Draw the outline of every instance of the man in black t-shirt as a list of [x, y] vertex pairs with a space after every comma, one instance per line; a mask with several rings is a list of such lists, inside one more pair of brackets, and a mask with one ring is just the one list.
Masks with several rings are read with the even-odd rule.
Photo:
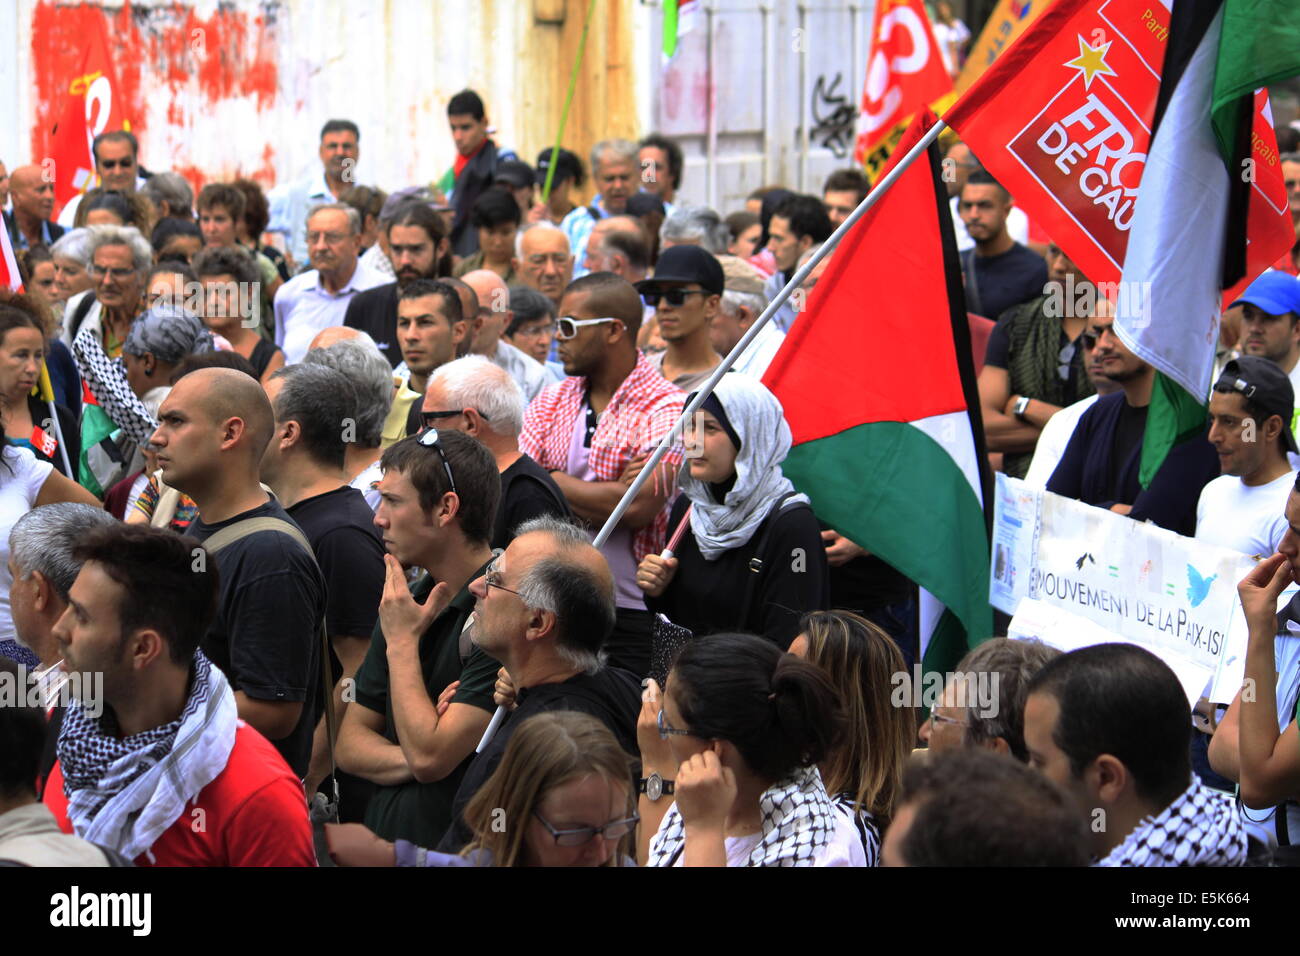
[[503, 554], [470, 587], [477, 601], [474, 643], [502, 662], [510, 684], [516, 689], [513, 712], [471, 764], [455, 797], [455, 820], [437, 848], [446, 852], [458, 852], [472, 836], [463, 822], [463, 809], [500, 763], [510, 736], [528, 716], [552, 710], [572, 710], [592, 715], [608, 727], [631, 757], [637, 756], [636, 722], [641, 703], [639, 682], [631, 672], [604, 665], [604, 646], [615, 622], [614, 582], [605, 558], [576, 526], [553, 517], [539, 517], [525, 524]]
[[[452, 799], [494, 709], [492, 694], [499, 663], [471, 644], [467, 631], [474, 602], [467, 586], [492, 559], [488, 541], [499, 498], [499, 479], [493, 456], [475, 440], [456, 432], [431, 430], [393, 445], [382, 456], [381, 502], [374, 516], [387, 550], [385, 585], [379, 609], [379, 622], [356, 678], [356, 698], [346, 710], [336, 752], [341, 768], [377, 784], [365, 816], [364, 825], [386, 840], [406, 839], [426, 847], [437, 840], [450, 822]], [[420, 567], [427, 572], [408, 590], [403, 567]]]
[[[349, 694], [342, 693], [351, 683], [367, 651], [377, 616], [384, 580], [384, 547], [363, 494], [349, 485], [345, 467], [346, 440], [356, 437], [356, 394], [346, 375], [324, 365], [302, 364], [281, 369], [265, 386], [274, 411], [274, 431], [261, 465], [261, 476], [308, 538], [327, 585], [326, 630], [340, 666], [330, 681], [336, 686], [334, 706], [341, 719]], [[329, 771], [324, 720], [317, 726], [312, 771], [306, 780], [309, 795]], [[349, 819], [361, 820], [352, 807], [365, 802], [368, 787], [343, 802]]]
[[962, 267], [968, 311], [996, 320], [1008, 308], [1043, 294], [1047, 278], [1047, 267], [1043, 257], [1014, 241], [1007, 230], [1006, 221], [1012, 206], [1012, 196], [990, 174], [981, 170], [971, 174], [962, 190], [958, 210], [975, 247], [962, 254]]
[[[311, 753], [313, 729], [319, 716], [319, 629], [326, 605], [325, 585], [312, 555], [285, 533], [262, 529], [222, 547], [215, 553], [221, 588], [218, 613], [201, 645], [204, 654], [225, 673], [235, 694], [239, 716], [273, 742], [297, 775], [306, 776]], [[228, 367], [195, 370], [178, 380], [158, 411], [159, 427], [151, 437], [165, 483], [193, 498], [199, 511], [188, 532], [201, 541], [247, 519], [270, 517], [292, 524], [290, 516], [259, 484], [260, 464], [273, 430], [273, 411], [257, 379]]]
[[519, 450], [518, 439], [522, 426], [525, 404], [522, 390], [510, 374], [482, 356], [468, 356], [442, 366], [431, 376], [424, 395], [422, 422], [424, 426], [456, 430], [474, 437], [494, 455], [501, 478], [501, 498], [490, 542], [493, 549], [505, 549], [512, 539], [516, 528], [529, 519], [545, 515], [568, 517], [571, 513], [566, 500], [551, 476], [530, 457]]

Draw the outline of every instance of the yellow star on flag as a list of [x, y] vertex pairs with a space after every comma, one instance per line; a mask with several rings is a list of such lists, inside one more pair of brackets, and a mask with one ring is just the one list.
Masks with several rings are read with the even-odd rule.
[[1083, 74], [1086, 90], [1094, 79], [1097, 75], [1114, 76], [1118, 75], [1105, 61], [1105, 56], [1113, 41], [1108, 41], [1095, 47], [1089, 45], [1083, 37], [1078, 36], [1080, 51], [1079, 57], [1064, 64], [1068, 67], [1079, 69]]

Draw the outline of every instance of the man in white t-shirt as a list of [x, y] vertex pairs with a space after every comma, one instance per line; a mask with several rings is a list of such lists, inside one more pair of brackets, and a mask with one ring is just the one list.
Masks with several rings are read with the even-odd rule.
[[1298, 450], [1289, 424], [1295, 396], [1287, 375], [1274, 363], [1265, 358], [1247, 355], [1227, 363], [1211, 394], [1209, 406], [1211, 426], [1208, 437], [1219, 457], [1223, 474], [1204, 486], [1197, 507], [1196, 539], [1260, 558], [1274, 555], [1288, 526], [1283, 510], [1294, 478], [1286, 453]]

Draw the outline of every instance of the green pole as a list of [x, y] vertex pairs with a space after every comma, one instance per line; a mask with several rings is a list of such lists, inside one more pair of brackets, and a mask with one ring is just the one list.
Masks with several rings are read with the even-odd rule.
[[590, 24], [594, 11], [596, 0], [590, 0], [580, 39], [579, 48], [571, 74], [568, 90], [563, 107], [555, 143], [551, 154], [541, 200], [543, 204], [548, 202], [563, 135], [572, 101], [575, 91]]

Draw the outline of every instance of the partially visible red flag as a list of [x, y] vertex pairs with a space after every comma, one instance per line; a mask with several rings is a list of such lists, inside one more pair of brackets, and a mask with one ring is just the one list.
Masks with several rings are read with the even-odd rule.
[[8, 229], [0, 228], [0, 286], [19, 292], [23, 292], [23, 285], [17, 262], [14, 254]]
[[64, 103], [56, 126], [52, 132], [51, 157], [53, 164], [56, 213], [71, 199], [93, 185], [95, 175], [91, 144], [95, 136], [106, 131], [132, 128], [125, 114], [115, 71], [109, 54], [102, 16], [90, 19], [85, 51], [80, 71], [69, 80], [65, 90]]
[[922, 0], [880, 0], [876, 6], [867, 71], [860, 108], [854, 157], [857, 164], [866, 166], [870, 177], [878, 175], [887, 157], [891, 139], [896, 141], [912, 115], [952, 91], [952, 80], [944, 66]]
[[[1142, 0], [1056, 0], [944, 116], [978, 158], [1092, 282], [1108, 283], [1120, 281], [1159, 93], [1170, 14], [1165, 5]], [[1276, 258], [1278, 236], [1291, 230], [1286, 193], [1277, 161], [1275, 134], [1263, 108], [1267, 93], [1260, 93], [1254, 118], [1256, 180], [1251, 191], [1248, 260], [1255, 276]]]

